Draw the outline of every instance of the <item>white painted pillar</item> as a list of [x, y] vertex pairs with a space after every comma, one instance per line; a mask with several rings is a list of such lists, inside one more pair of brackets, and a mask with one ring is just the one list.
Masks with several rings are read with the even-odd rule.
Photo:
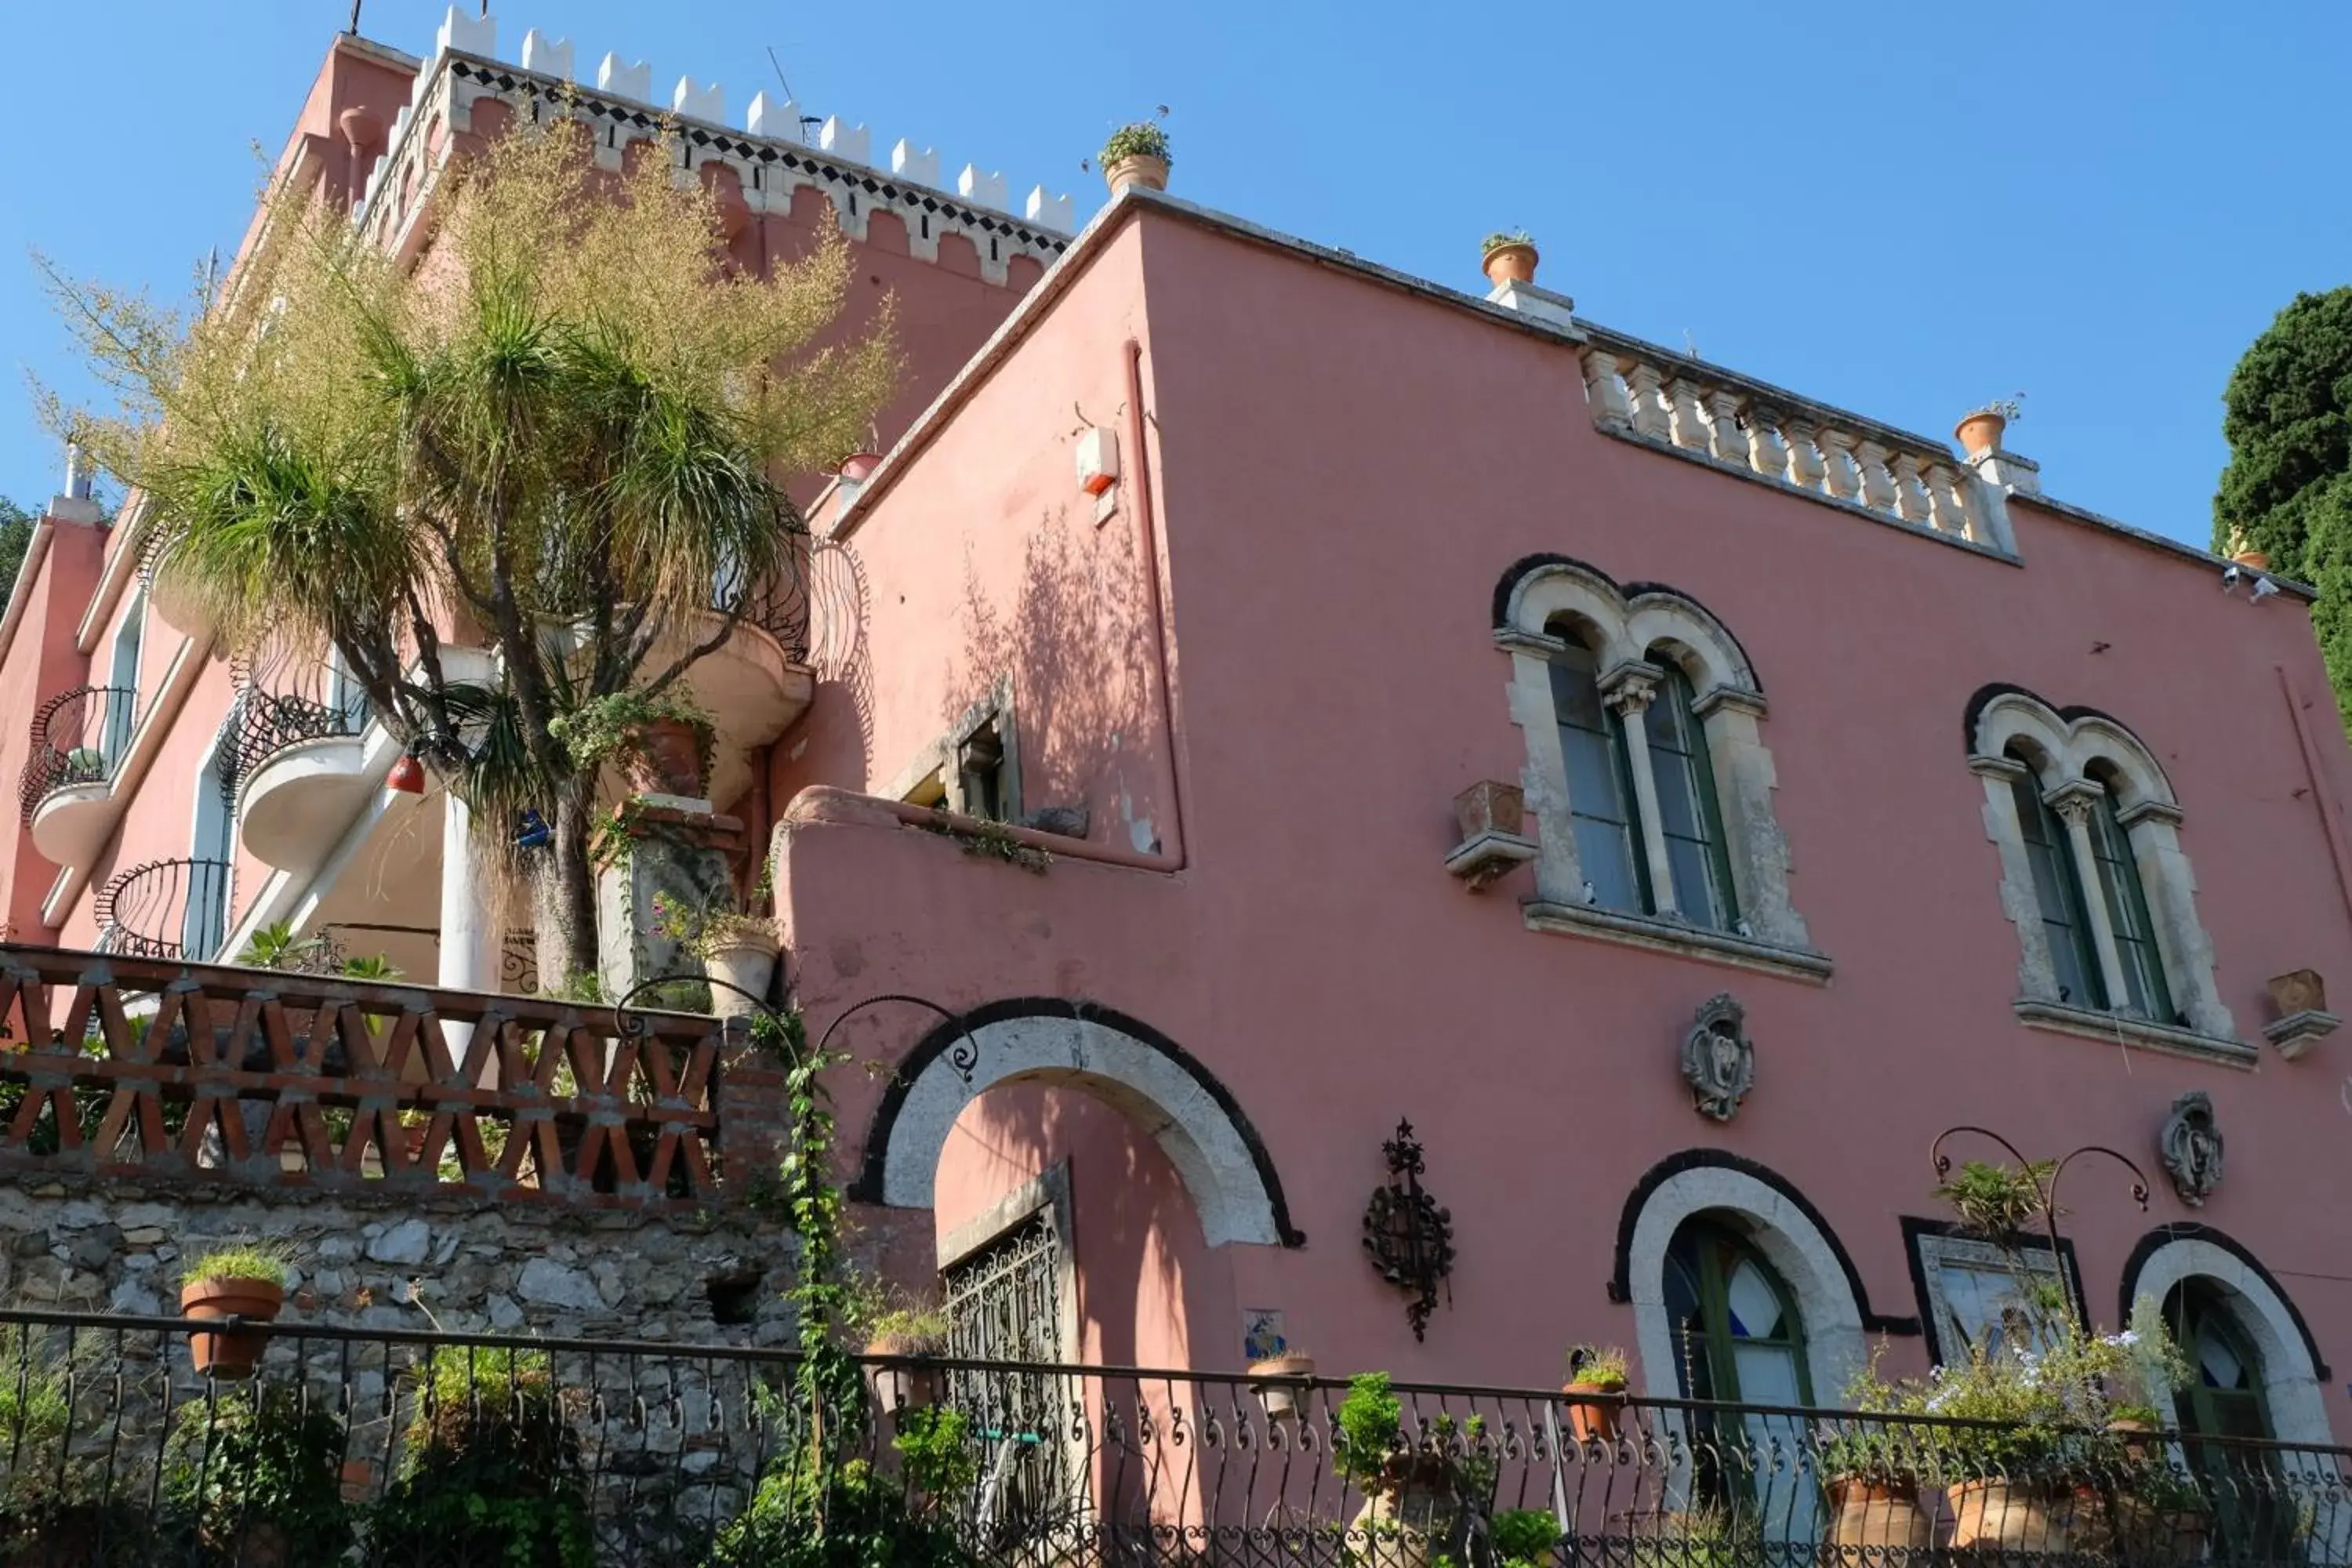
[[2087, 824], [2097, 785], [2074, 779], [2052, 790], [2045, 798], [2065, 825], [2111, 1011], [2132, 1011], [2132, 999], [2116, 941]]
[[[500, 936], [492, 930], [489, 891], [481, 876], [473, 847], [473, 825], [470, 808], [452, 789], [444, 786], [436, 984], [447, 990], [496, 991]], [[487, 653], [472, 648], [447, 648], [440, 655], [446, 676], [453, 681], [485, 681], [491, 678], [495, 667]], [[471, 1025], [445, 1021], [444, 1032], [453, 1054], [461, 1060], [471, 1040]]]
[[1650, 876], [1653, 914], [1674, 917], [1679, 910], [1659, 812], [1643, 717], [1656, 691], [1655, 672], [1639, 666], [1625, 668], [1611, 680], [1603, 699], [1619, 717], [1632, 777], [1638, 829]]

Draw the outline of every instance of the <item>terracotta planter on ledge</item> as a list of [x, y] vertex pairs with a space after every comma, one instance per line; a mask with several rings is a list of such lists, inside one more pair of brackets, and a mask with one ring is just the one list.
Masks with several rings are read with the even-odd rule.
[[699, 733], [696, 725], [679, 719], [666, 718], [651, 721], [637, 731], [637, 742], [630, 760], [631, 779], [641, 793], [666, 795], [692, 799], [701, 799], [706, 784]]
[[1955, 426], [1955, 433], [1965, 453], [1971, 458], [2000, 449], [2007, 421], [2006, 416], [1992, 411], [1979, 411], [1968, 415]]
[[862, 482], [881, 464], [881, 455], [870, 452], [856, 452], [843, 458], [836, 471], [839, 479], [852, 482]]
[[1116, 198], [1131, 184], [1156, 191], [1164, 191], [1169, 184], [1170, 165], [1167, 159], [1150, 154], [1134, 154], [1118, 160], [1105, 166], [1103, 172], [1112, 196]]
[[1489, 832], [1518, 837], [1524, 826], [1524, 793], [1520, 786], [1492, 780], [1477, 782], [1456, 795], [1454, 803], [1462, 839], [1465, 843]]
[[2074, 1500], [2071, 1497], [2054, 1497], [2047, 1484], [1982, 1479], [1956, 1483], [1946, 1489], [1953, 1526], [1948, 1544], [1954, 1551], [1971, 1548], [2001, 1552], [2065, 1554], [2072, 1549]]
[[[911, 1363], [902, 1359], [897, 1364], [868, 1367], [868, 1381], [879, 1409], [885, 1413], [930, 1406], [940, 1398], [941, 1378], [940, 1369], [933, 1365]], [[869, 1342], [865, 1352], [868, 1357], [917, 1358], [929, 1356], [929, 1350], [887, 1333]]]
[[1482, 268], [1490, 283], [1498, 286], [1507, 282], [1532, 284], [1539, 261], [1539, 250], [1531, 243], [1516, 241], [1496, 247], [1485, 252], [1482, 258]]
[[284, 1305], [284, 1288], [271, 1281], [251, 1279], [200, 1279], [185, 1282], [180, 1294], [183, 1316], [206, 1320], [236, 1317], [259, 1326], [222, 1331], [191, 1331], [191, 1353], [196, 1373], [225, 1380], [250, 1378], [271, 1336], [268, 1325], [274, 1321]]
[[1619, 1413], [1626, 1398], [1623, 1386], [1572, 1382], [1562, 1386], [1571, 1432], [1579, 1442], [1615, 1442], [1619, 1435]]

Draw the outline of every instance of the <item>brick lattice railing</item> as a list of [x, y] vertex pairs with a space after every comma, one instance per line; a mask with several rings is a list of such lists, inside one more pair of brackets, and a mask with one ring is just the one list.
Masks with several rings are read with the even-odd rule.
[[746, 1039], [708, 1016], [632, 1010], [625, 1030], [610, 1007], [0, 943], [0, 1172], [190, 1181], [248, 1187], [456, 1194], [606, 1208], [703, 1207], [719, 1199], [719, 1134], [730, 1091], [746, 1096], [740, 1131], [772, 1142], [775, 1072], [749, 1058]]

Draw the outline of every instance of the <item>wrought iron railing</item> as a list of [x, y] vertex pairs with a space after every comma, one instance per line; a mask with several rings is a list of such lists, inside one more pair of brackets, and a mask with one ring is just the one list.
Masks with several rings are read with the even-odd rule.
[[745, 589], [738, 573], [721, 571], [713, 586], [713, 606], [721, 611], [738, 607], [741, 622], [757, 627], [772, 637], [792, 662], [805, 663], [811, 648], [811, 612], [807, 574], [808, 539], [798, 534], [788, 541], [784, 557], [775, 573]]
[[[602, 1564], [667, 1568], [903, 1563], [914, 1568], [1210, 1564], [1454, 1568], [1906, 1568], [1907, 1564], [2340, 1563], [2347, 1554], [2347, 1451], [2251, 1441], [2080, 1433], [1673, 1401], [1618, 1401], [1601, 1418], [1557, 1393], [1397, 1384], [1392, 1425], [1340, 1418], [1344, 1384], [1099, 1367], [971, 1362], [864, 1361], [862, 1394], [835, 1387], [813, 1409], [789, 1352], [740, 1346], [474, 1336], [278, 1323], [249, 1381], [199, 1375], [190, 1354], [205, 1325], [179, 1320], [7, 1310], [0, 1321], [0, 1562], [73, 1563]], [[2007, 1454], [1997, 1476], [1960, 1455]]]
[[[717, 1177], [722, 1094], [745, 1110], [746, 1135], [781, 1123], [762, 1095], [777, 1076], [755, 1064], [721, 1066], [722, 1026], [712, 1017], [631, 1010], [625, 1032], [609, 1008], [354, 980], [338, 975], [233, 968], [0, 944], [0, 1174], [140, 1176], [167, 1182], [338, 1191], [396, 1189], [588, 1207], [702, 1207], [726, 1195]], [[773, 1159], [753, 1141], [742, 1159]], [[187, 1135], [191, 1116], [212, 1125]]]
[[234, 805], [240, 787], [272, 757], [294, 746], [312, 741], [359, 736], [367, 730], [371, 712], [363, 696], [338, 703], [299, 693], [269, 691], [249, 687], [238, 694], [226, 718], [215, 765], [225, 801]]
[[22, 821], [29, 826], [42, 802], [54, 792], [73, 785], [111, 783], [135, 726], [136, 690], [122, 688], [80, 687], [48, 698], [36, 712], [31, 724], [29, 755], [20, 776], [19, 795]]
[[99, 952], [154, 959], [213, 960], [226, 937], [228, 907], [234, 868], [227, 862], [206, 858], [172, 858], [147, 862], [120, 873], [100, 887], [92, 910], [100, 929]]

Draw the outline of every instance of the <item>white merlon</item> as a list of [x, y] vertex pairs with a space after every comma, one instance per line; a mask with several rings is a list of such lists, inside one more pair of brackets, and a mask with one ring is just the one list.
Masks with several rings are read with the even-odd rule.
[[957, 183], [958, 193], [969, 201], [1001, 211], [1009, 210], [1008, 183], [1002, 173], [982, 174], [975, 165], [967, 164], [961, 174]]
[[909, 141], [902, 139], [894, 146], [891, 161], [892, 173], [911, 183], [934, 186], [940, 185], [940, 158], [935, 149], [916, 149]]
[[762, 91], [755, 94], [747, 110], [745, 128], [748, 133], [754, 136], [800, 140], [801, 122], [800, 110], [796, 101], [787, 99], [778, 102]]
[[699, 88], [690, 76], [681, 76], [672, 94], [671, 105], [673, 111], [681, 116], [720, 124], [725, 123], [725, 97], [723, 86], [715, 82]]
[[821, 130], [820, 143], [822, 150], [842, 160], [861, 163], [870, 163], [870, 132], [864, 124], [850, 128], [837, 115], [826, 118]]
[[469, 17], [455, 4], [446, 8], [445, 18], [436, 35], [436, 53], [456, 51], [496, 58], [497, 19], [488, 14]]
[[651, 102], [651, 68], [647, 62], [640, 61], [633, 66], [624, 65], [618, 54], [608, 52], [599, 66], [596, 85], [600, 91], [642, 102]]
[[371, 163], [363, 189], [363, 201], [372, 201], [389, 161], [388, 155], [378, 155]]
[[[392, 123], [386, 146], [388, 153], [399, 148], [407, 127], [412, 118], [412, 109], [408, 106], [403, 106], [396, 113]], [[424, 73], [419, 72], [420, 80]]]
[[1041, 184], [1034, 188], [1026, 199], [1025, 216], [1033, 224], [1066, 233], [1075, 229], [1075, 205], [1073, 196], [1069, 193], [1053, 197]]
[[554, 76], [565, 81], [573, 80], [574, 47], [569, 39], [550, 39], [537, 28], [526, 32], [521, 47], [521, 66], [526, 70]]

